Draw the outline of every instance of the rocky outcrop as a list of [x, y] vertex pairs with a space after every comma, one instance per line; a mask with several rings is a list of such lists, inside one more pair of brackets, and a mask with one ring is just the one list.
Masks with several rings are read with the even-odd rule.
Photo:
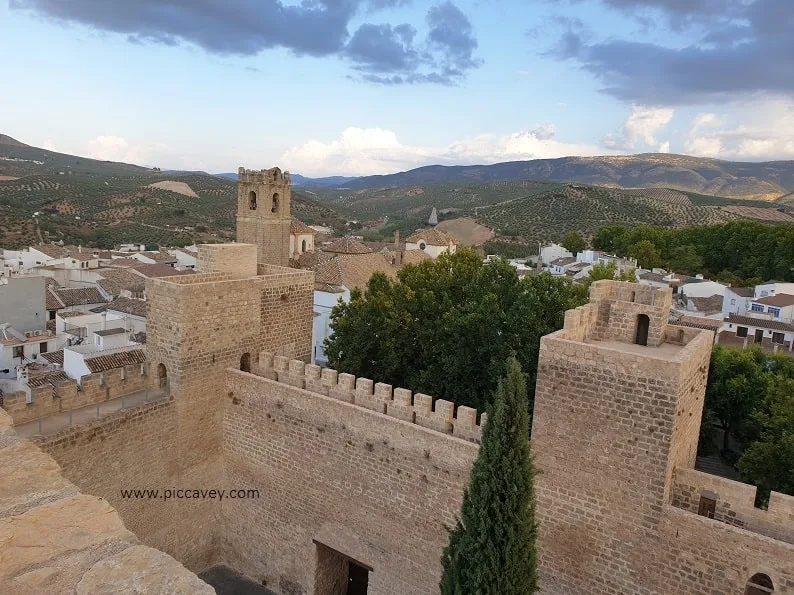
[[0, 593], [18, 594], [61, 593], [92, 594], [128, 593], [213, 594], [214, 590], [174, 559], [158, 550], [140, 545], [137, 537], [126, 528], [115, 510], [103, 499], [79, 493], [78, 489], [63, 477], [56, 462], [31, 443], [17, 437], [12, 428], [10, 417], [0, 409]]

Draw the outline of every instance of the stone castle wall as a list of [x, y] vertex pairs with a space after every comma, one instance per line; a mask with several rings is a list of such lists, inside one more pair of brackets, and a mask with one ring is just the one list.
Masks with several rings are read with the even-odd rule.
[[[371, 568], [369, 592], [375, 595], [424, 595], [437, 591], [440, 574], [440, 556], [448, 540], [446, 527], [454, 525], [478, 445], [393, 417], [347, 401], [302, 389], [281, 373], [280, 382], [236, 371], [228, 371], [224, 424], [224, 469], [226, 485], [260, 490], [260, 499], [223, 500], [223, 561], [280, 593], [315, 593], [315, 560], [322, 556], [316, 543], [334, 549]], [[344, 383], [347, 394], [356, 400], [356, 390]], [[306, 379], [293, 366], [294, 378]]]
[[150, 386], [146, 364], [136, 364], [99, 373], [83, 376], [81, 386], [74, 380], [63, 380], [55, 386], [47, 385], [31, 389], [31, 401], [27, 402], [27, 394], [23, 391], [3, 395], [2, 407], [12, 418], [15, 426], [59, 413], [71, 411], [86, 406], [102, 402], [145, 390]]
[[[41, 593], [73, 593], [77, 595], [92, 595], [98, 593], [191, 593], [209, 595], [215, 591], [172, 558], [160, 551], [141, 545], [139, 539], [123, 523], [116, 510], [103, 498], [81, 493], [75, 485], [64, 478], [57, 463], [29, 441], [19, 439], [12, 430], [10, 416], [0, 409], [0, 592], [19, 595], [37, 595]], [[132, 461], [128, 471], [135, 474], [137, 465]]]

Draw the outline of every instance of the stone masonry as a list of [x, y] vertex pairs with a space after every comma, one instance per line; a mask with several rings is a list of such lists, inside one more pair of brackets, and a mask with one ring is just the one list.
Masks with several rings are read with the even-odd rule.
[[[105, 498], [142, 542], [171, 555], [195, 572], [224, 563], [283, 595], [341, 595], [354, 566], [367, 572], [370, 595], [425, 594], [437, 592], [441, 553], [460, 507], [485, 418], [473, 410], [399, 388], [307, 364], [311, 346], [313, 273], [278, 267], [282, 246], [271, 250], [262, 225], [250, 243], [199, 247], [200, 274], [148, 280], [148, 383], [169, 392], [172, 398], [110, 415], [35, 441], [62, 466], [64, 475], [85, 493]], [[533, 451], [540, 474], [536, 479], [541, 589], [547, 595], [677, 595], [681, 593], [742, 594], [750, 576], [763, 572], [775, 585], [774, 593], [794, 593], [794, 498], [773, 493], [768, 511], [753, 508], [754, 489], [693, 471], [712, 337], [709, 331], [667, 325], [670, 290], [600, 280], [591, 286], [591, 303], [566, 313], [564, 329], [542, 338], [533, 423]], [[288, 208], [289, 176], [277, 170], [241, 173], [240, 208]], [[245, 490], [257, 497], [178, 501], [120, 498], [120, 488], [174, 488]], [[55, 576], [42, 566], [19, 565], [2, 575], [37, 587]], [[68, 527], [55, 526], [55, 534], [70, 539], [72, 527], [89, 527], [92, 520], [78, 516]], [[166, 563], [167, 556], [154, 561], [166, 576], [185, 577]], [[713, 519], [699, 514], [704, 498], [714, 503]], [[238, 221], [243, 231], [252, 216], [244, 212]], [[91, 581], [81, 592], [104, 592]], [[0, 522], [0, 552], [4, 552], [3, 531]]]
[[259, 263], [286, 267], [289, 263], [289, 243], [291, 219], [290, 211], [291, 193], [291, 183], [289, 174], [276, 167], [268, 170], [250, 170], [239, 168], [238, 181], [237, 242], [257, 245], [257, 257]]

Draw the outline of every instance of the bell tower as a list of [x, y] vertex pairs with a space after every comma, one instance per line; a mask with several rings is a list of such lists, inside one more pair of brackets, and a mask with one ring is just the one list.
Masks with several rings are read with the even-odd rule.
[[266, 170], [250, 170], [240, 167], [238, 174], [237, 242], [257, 245], [257, 264], [267, 264], [287, 267], [289, 263], [289, 246], [291, 215], [290, 211], [291, 195], [291, 183], [289, 173], [283, 172], [277, 167]]

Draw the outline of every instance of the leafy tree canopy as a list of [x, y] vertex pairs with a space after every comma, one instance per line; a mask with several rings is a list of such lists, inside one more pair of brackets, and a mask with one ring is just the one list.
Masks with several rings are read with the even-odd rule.
[[563, 247], [574, 255], [575, 255], [584, 250], [588, 246], [581, 234], [575, 231], [569, 231], [564, 236], [561, 243]]
[[581, 282], [585, 288], [589, 288], [590, 284], [596, 281], [606, 279], [614, 279], [619, 281], [632, 282], [636, 282], [636, 278], [635, 269], [628, 269], [618, 272], [616, 262], [600, 263], [600, 262], [593, 265], [590, 270], [587, 277]]
[[545, 273], [518, 278], [515, 268], [502, 260], [486, 263], [471, 250], [460, 251], [400, 269], [395, 282], [380, 274], [373, 275], [364, 291], [352, 290], [349, 303], [339, 303], [332, 311], [333, 334], [325, 343], [330, 365], [338, 370], [407, 388], [484, 410], [500, 377], [504, 375], [507, 358], [514, 353], [529, 374], [530, 386], [534, 387], [540, 338], [562, 327], [566, 310], [587, 302], [585, 289]]

